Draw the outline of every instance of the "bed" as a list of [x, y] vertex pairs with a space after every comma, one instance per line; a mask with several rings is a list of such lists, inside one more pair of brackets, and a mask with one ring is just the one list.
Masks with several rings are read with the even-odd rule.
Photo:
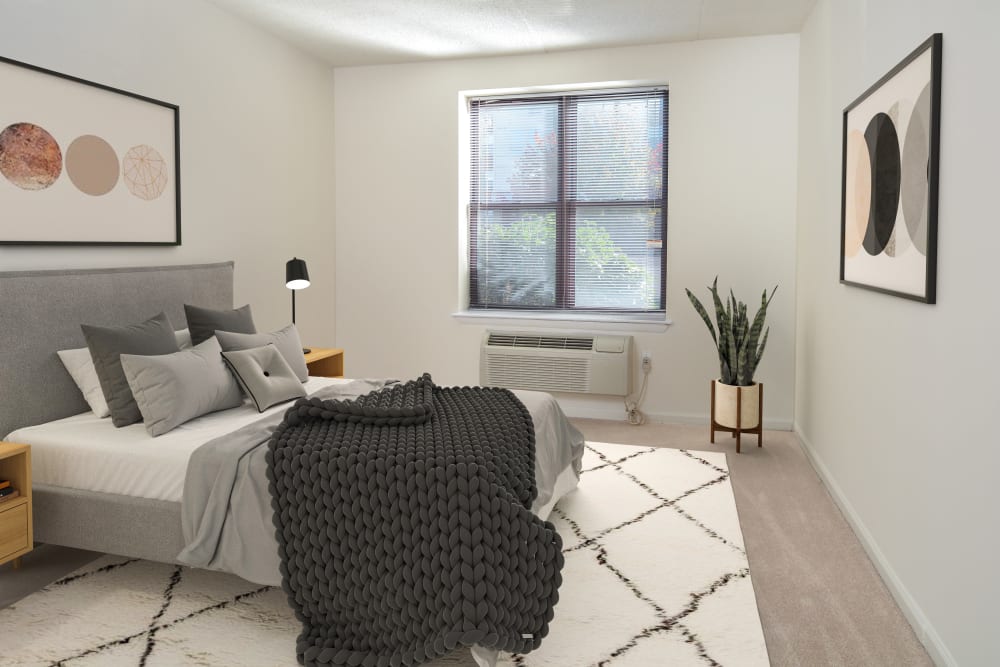
[[[140, 321], [161, 310], [174, 322], [184, 323], [184, 302], [219, 308], [232, 308], [234, 263], [220, 263], [158, 267], [10, 272], [0, 273], [0, 402], [0, 434], [9, 434], [21, 428], [85, 413], [90, 409], [55, 352], [84, 346], [80, 323], [115, 324]], [[171, 563], [183, 546], [179, 528], [179, 502], [52, 485], [40, 478], [33, 487], [35, 537], [36, 541]], [[41, 447], [32, 453], [41, 457]]]
[[[182, 501], [187, 463], [193, 452], [210, 439], [261, 417], [251, 405], [202, 416], [154, 440], [147, 435], [141, 423], [116, 429], [105, 419], [96, 418], [54, 352], [83, 346], [79, 324], [116, 325], [139, 321], [163, 310], [178, 329], [184, 321], [184, 302], [219, 309], [233, 308], [233, 262], [159, 267], [0, 273], [0, 404], [0, 434], [9, 434], [6, 439], [33, 445], [35, 539], [41, 542], [173, 563], [186, 545], [181, 528]], [[538, 496], [530, 510], [544, 519], [559, 498], [577, 485], [582, 438], [573, 433], [573, 460], [566, 463], [565, 452], [557, 456], [549, 447], [557, 438], [566, 443], [567, 425], [551, 396], [527, 391], [519, 395], [535, 422]], [[345, 380], [310, 378], [305, 390], [311, 392]], [[267, 413], [283, 413], [288, 404], [272, 407]], [[493, 662], [477, 655], [480, 665]]]

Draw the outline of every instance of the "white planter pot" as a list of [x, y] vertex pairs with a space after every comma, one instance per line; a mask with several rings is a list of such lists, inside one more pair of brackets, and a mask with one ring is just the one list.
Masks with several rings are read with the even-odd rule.
[[[760, 421], [760, 386], [757, 382], [749, 386], [737, 386], [724, 384], [719, 379], [714, 382], [714, 412], [713, 419], [718, 425], [730, 428], [745, 430], [757, 428]], [[739, 394], [739, 399], [741, 418], [737, 425], [737, 398]]]

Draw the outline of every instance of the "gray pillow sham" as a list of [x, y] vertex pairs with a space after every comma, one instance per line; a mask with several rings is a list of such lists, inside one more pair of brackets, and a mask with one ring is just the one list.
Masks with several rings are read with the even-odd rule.
[[302, 345], [296, 327], [292, 324], [278, 331], [270, 333], [249, 334], [220, 330], [215, 333], [224, 351], [249, 349], [273, 343], [297, 377], [300, 382], [308, 382], [308, 370], [302, 350]]
[[274, 344], [270, 343], [264, 346], [241, 350], [224, 351], [222, 355], [244, 389], [250, 396], [259, 412], [279, 403], [306, 396], [305, 389]]
[[188, 421], [205, 414], [240, 406], [244, 400], [240, 388], [221, 356], [221, 347], [213, 336], [195, 347], [170, 354], [154, 356], [121, 355], [122, 367], [143, 419], [146, 430], [153, 437], [163, 434]]
[[[85, 398], [93, 413], [100, 418], [108, 417], [110, 413], [89, 349], [83, 348], [57, 351], [58, 356]], [[184, 350], [192, 347], [192, 342], [188, 328], [174, 332], [179, 349]]]
[[233, 310], [219, 310], [206, 308], [185, 304], [184, 309], [193, 344], [196, 345], [213, 336], [216, 330], [230, 331], [249, 334], [256, 333], [256, 329], [249, 304]]
[[174, 332], [165, 314], [161, 313], [141, 323], [123, 326], [110, 327], [81, 325], [114, 426], [121, 427], [140, 421], [142, 417], [122, 368], [120, 358], [121, 354], [159, 355], [177, 352], [179, 348]]

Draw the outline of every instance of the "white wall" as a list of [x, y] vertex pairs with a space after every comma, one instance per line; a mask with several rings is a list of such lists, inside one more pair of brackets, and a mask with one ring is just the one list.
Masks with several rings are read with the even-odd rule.
[[[798, 36], [775, 36], [525, 56], [335, 69], [337, 198], [337, 345], [346, 348], [348, 372], [358, 376], [411, 376], [428, 369], [441, 383], [478, 383], [478, 347], [484, 326], [459, 323], [450, 315], [459, 309], [460, 274], [459, 91], [611, 81], [652, 81], [670, 84], [667, 309], [674, 322], [666, 332], [637, 334], [638, 350], [652, 351], [654, 368], [644, 409], [656, 418], [708, 419], [708, 381], [718, 373], [717, 357], [706, 329], [686, 299], [683, 287], [695, 288], [704, 300], [714, 275], [752, 305], [766, 286], [781, 285], [770, 312], [771, 338], [757, 378], [766, 384], [765, 423], [791, 427], [793, 401], [794, 249], [797, 151]], [[570, 413], [624, 418], [620, 398], [572, 403]]]
[[0, 5], [0, 55], [180, 105], [183, 246], [170, 248], [73, 248], [0, 246], [0, 270], [176, 264], [236, 260], [235, 299], [238, 305], [251, 302], [259, 329], [271, 330], [290, 320], [290, 295], [284, 287], [284, 262], [295, 254], [308, 260], [313, 286], [299, 294], [299, 323], [305, 340], [316, 345], [332, 344], [334, 329], [333, 300], [333, 92], [328, 67], [202, 0], [90, 0], [81, 3], [61, 0], [3, 1]]
[[[995, 383], [1000, 363], [993, 344], [1000, 326], [995, 297], [996, 252], [1000, 242], [996, 200], [1000, 94], [996, 85], [1000, 46], [994, 31], [1000, 22], [1000, 5], [972, 0], [821, 0], [801, 36], [801, 94], [799, 171], [796, 426], [811, 456], [938, 664], [1000, 665], [1000, 637], [995, 630], [1000, 583], [997, 573], [1000, 450], [995, 425], [1000, 399]], [[943, 32], [943, 61], [939, 233], [938, 303], [930, 306], [838, 284], [842, 109], [934, 32]]]

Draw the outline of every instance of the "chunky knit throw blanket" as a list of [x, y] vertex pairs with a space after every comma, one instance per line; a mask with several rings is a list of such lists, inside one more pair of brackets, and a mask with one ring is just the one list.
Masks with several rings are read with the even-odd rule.
[[306, 665], [392, 666], [421, 664], [461, 645], [477, 645], [520, 653], [537, 648], [547, 633], [561, 581], [561, 539], [551, 523], [539, 519], [529, 510], [536, 493], [534, 477], [534, 430], [529, 412], [509, 390], [476, 387], [438, 388], [428, 375], [348, 401], [298, 400], [269, 442], [268, 471], [284, 588], [303, 628], [297, 642], [297, 660]]

